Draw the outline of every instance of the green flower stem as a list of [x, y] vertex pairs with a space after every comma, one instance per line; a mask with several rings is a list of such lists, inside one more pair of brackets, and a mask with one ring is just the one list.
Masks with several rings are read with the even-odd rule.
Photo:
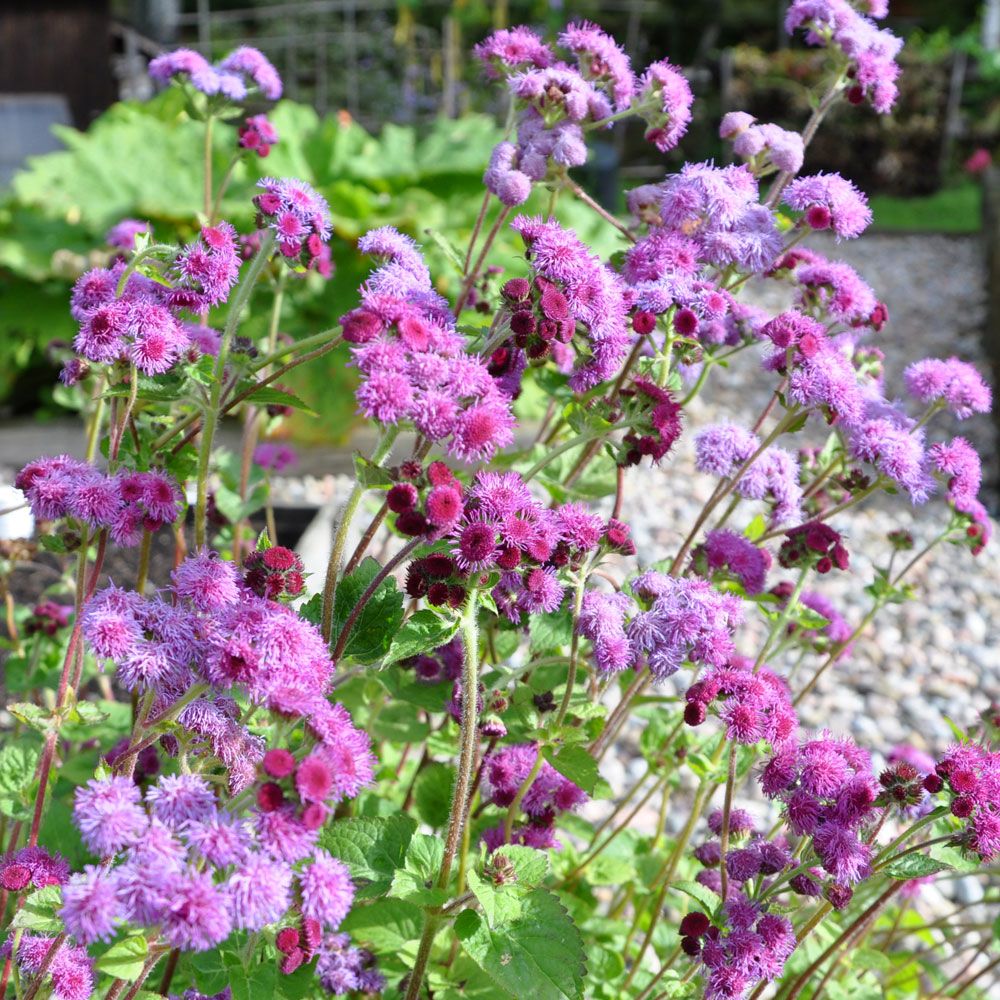
[[730, 830], [730, 824], [736, 775], [736, 742], [729, 742], [728, 763], [720, 838], [720, 857], [721, 899], [728, 899], [728, 874], [726, 866], [726, 857], [729, 848]]
[[572, 632], [570, 658], [564, 694], [554, 721], [554, 728], [558, 729], [564, 723], [570, 704], [575, 684], [578, 664], [579, 642], [578, 626], [590, 563], [589, 558], [579, 570], [577, 583], [575, 589], [572, 616]]
[[529, 481], [556, 458], [564, 453], [589, 442], [598, 440], [617, 430], [623, 429], [629, 426], [628, 421], [623, 421], [606, 428], [577, 436], [561, 444], [548, 452], [525, 473], [523, 477], [525, 481]]
[[[333, 616], [340, 571], [350, 525], [367, 488], [357, 478], [345, 503], [337, 528], [327, 568], [323, 594], [321, 629], [324, 640], [329, 644], [332, 638]], [[387, 427], [376, 445], [371, 458], [372, 465], [382, 466], [388, 457], [399, 433], [399, 426]]]
[[[447, 889], [452, 867], [461, 840], [466, 817], [469, 786], [474, 763], [477, 738], [478, 710], [477, 689], [479, 668], [477, 604], [478, 593], [473, 589], [468, 596], [460, 627], [463, 642], [462, 709], [459, 761], [452, 801], [443, 857], [436, 885], [440, 889]], [[413, 968], [408, 979], [405, 1000], [418, 1000], [434, 939], [443, 919], [440, 910], [428, 911]]]
[[882, 866], [890, 855], [917, 831], [930, 825], [943, 816], [948, 814], [948, 807], [940, 806], [915, 822], [876, 855], [872, 862], [873, 870]]
[[[223, 196], [231, 180], [236, 167], [242, 157], [242, 149], [239, 149], [232, 157], [220, 182], [219, 188], [211, 205], [210, 211], [206, 213], [209, 225], [214, 225], [219, 217]], [[208, 162], [210, 170], [210, 158]]]
[[210, 461], [215, 432], [220, 415], [225, 369], [231, 343], [244, 308], [248, 304], [254, 288], [269, 260], [275, 241], [274, 232], [266, 231], [262, 238], [260, 247], [231, 302], [215, 365], [214, 377], [203, 419], [201, 444], [199, 453], [195, 521], [195, 542], [198, 550], [206, 546], [207, 522], [207, 498]]
[[764, 664], [765, 658], [776, 640], [784, 630], [798, 603], [804, 587], [809, 571], [808, 567], [803, 567], [800, 572], [793, 591], [782, 610], [773, 623], [767, 638], [760, 651], [754, 664], [753, 672], [757, 673]]

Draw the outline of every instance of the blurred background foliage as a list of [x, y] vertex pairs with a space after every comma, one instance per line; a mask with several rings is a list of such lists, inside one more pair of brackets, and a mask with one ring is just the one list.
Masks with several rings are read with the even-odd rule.
[[[503, 94], [480, 80], [470, 47], [496, 26], [525, 22], [553, 35], [571, 18], [591, 17], [623, 41], [637, 68], [663, 55], [685, 67], [698, 98], [694, 123], [679, 149], [663, 157], [642, 140], [642, 128], [631, 125], [597, 141], [579, 180], [611, 209], [622, 210], [623, 192], [692, 160], [723, 157], [716, 130], [722, 112], [737, 108], [794, 129], [809, 115], [809, 87], [816, 80], [818, 54], [783, 34], [781, 0], [515, 2], [370, 0], [338, 5], [337, 24], [323, 18], [318, 4], [211, 0], [211, 33], [197, 19], [198, 3], [187, 0], [167, 45], [190, 44], [216, 57], [237, 44], [258, 44], [286, 77], [286, 97], [271, 112], [281, 139], [266, 160], [241, 159], [220, 211], [244, 233], [252, 228], [251, 188], [262, 174], [303, 177], [329, 200], [335, 224], [333, 281], [313, 275], [292, 283], [280, 329], [294, 338], [324, 327], [352, 306], [369, 265], [353, 247], [358, 236], [373, 226], [392, 224], [423, 242], [443, 293], [455, 290], [458, 276], [451, 247], [464, 248], [482, 200], [481, 174], [498, 133]], [[176, 89], [143, 101], [121, 101], [96, 118], [85, 131], [56, 127], [64, 150], [31, 159], [0, 201], [0, 413], [60, 413], [53, 384], [59, 350], [76, 332], [66, 306], [71, 283], [86, 268], [107, 261], [103, 233], [123, 216], [149, 220], [160, 240], [188, 240], [195, 234], [202, 201], [202, 125], [189, 119]], [[1000, 124], [1000, 55], [980, 43], [980, 0], [893, 0], [889, 27], [906, 36], [900, 101], [894, 114], [880, 117], [866, 108], [838, 108], [809, 151], [808, 170], [840, 170], [872, 194], [877, 226], [888, 229], [970, 232], [979, 228], [979, 186], [960, 169], [972, 149], [993, 146]], [[345, 353], [297, 374], [296, 390], [319, 402], [322, 420], [295, 430], [331, 440], [344, 438], [354, 414]], [[616, 248], [607, 227], [571, 198], [562, 197], [557, 213], [601, 254]], [[221, 177], [236, 145], [235, 126], [221, 126], [214, 133], [213, 172]], [[492, 259], [516, 260], [521, 248], [511, 233], [503, 235]], [[124, 20], [151, 6], [139, 0], [115, 0], [112, 11]], [[262, 292], [252, 322], [264, 326], [269, 303]], [[538, 190], [525, 210], [545, 211], [547, 192]], [[298, 48], [280, 39], [312, 40]]]

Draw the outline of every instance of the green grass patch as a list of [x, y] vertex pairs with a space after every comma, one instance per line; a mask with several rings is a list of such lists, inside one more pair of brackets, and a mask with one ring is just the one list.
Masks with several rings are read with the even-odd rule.
[[978, 232], [981, 227], [981, 188], [979, 184], [969, 181], [957, 186], [943, 189], [929, 196], [910, 198], [901, 198], [877, 195], [870, 199], [875, 228], [884, 232], [905, 232], [910, 231], [952, 233], [957, 234]]

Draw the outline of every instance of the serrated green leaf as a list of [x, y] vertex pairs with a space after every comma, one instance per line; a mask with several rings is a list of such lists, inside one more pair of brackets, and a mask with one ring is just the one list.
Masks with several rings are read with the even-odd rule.
[[359, 454], [355, 454], [353, 461], [356, 477], [360, 484], [366, 488], [380, 488], [387, 489], [393, 485], [393, 480], [387, 470]]
[[110, 717], [110, 713], [94, 702], [82, 701], [75, 704], [73, 712], [73, 720], [85, 725], [94, 725], [104, 721]]
[[535, 889], [522, 899], [520, 916], [510, 922], [492, 928], [477, 912], [465, 910], [453, 926], [467, 954], [502, 988], [515, 998], [530, 997], [534, 1000], [581, 1000], [586, 966], [582, 938], [567, 911], [555, 895], [542, 889]]
[[496, 885], [488, 878], [479, 876], [473, 869], [467, 873], [468, 884], [479, 903], [490, 927], [496, 928], [499, 924], [513, 922], [521, 913], [521, 900], [524, 894], [514, 885]]
[[693, 881], [680, 880], [672, 883], [672, 888], [689, 896], [699, 903], [707, 915], [713, 913], [718, 904], [719, 897], [705, 886]]
[[309, 415], [316, 415], [314, 410], [310, 407], [295, 394], [271, 385], [266, 385], [255, 389], [248, 399], [252, 403], [263, 406], [272, 405], [285, 406], [300, 410]]
[[530, 647], [532, 652], [537, 653], [552, 651], [569, 644], [572, 639], [572, 614], [567, 610], [542, 614], [532, 615], [529, 622]]
[[499, 855], [507, 857], [513, 864], [519, 886], [535, 887], [540, 885], [548, 875], [550, 868], [550, 861], [547, 853], [533, 848], [517, 845], [503, 845], [493, 852], [491, 859], [495, 861]]
[[55, 728], [55, 721], [53, 717], [46, 709], [32, 703], [14, 703], [6, 707], [12, 716], [32, 728], [45, 734]]
[[30, 804], [27, 793], [33, 784], [35, 771], [39, 755], [36, 749], [17, 745], [11, 745], [0, 750], [0, 813], [11, 818], [18, 819], [27, 818]]
[[413, 903], [393, 898], [384, 898], [367, 905], [353, 907], [341, 925], [340, 930], [351, 935], [359, 943], [371, 946], [374, 950], [392, 953], [398, 952], [407, 943], [418, 940], [422, 932], [424, 917], [422, 909]]
[[588, 794], [592, 793], [599, 777], [598, 767], [596, 762], [589, 752], [580, 745], [565, 746], [556, 751], [549, 747], [544, 748], [543, 753], [547, 761], [561, 774], [579, 787]]
[[753, 542], [763, 536], [767, 529], [767, 521], [763, 515], [757, 514], [750, 522], [744, 530], [744, 537]]
[[933, 875], [946, 870], [951, 870], [952, 866], [946, 862], [920, 853], [914, 852], [889, 863], [882, 870], [885, 874], [894, 879], [905, 880]]
[[395, 871], [403, 865], [407, 849], [417, 825], [416, 820], [402, 814], [386, 817], [355, 817], [339, 820], [322, 831], [320, 845], [347, 865], [358, 887], [358, 899], [364, 899], [384, 894], [391, 884]]
[[428, 653], [450, 641], [458, 631], [459, 623], [458, 618], [446, 618], [431, 610], [425, 609], [416, 612], [408, 618], [396, 632], [383, 662], [386, 665], [424, 653]]
[[414, 834], [408, 847], [403, 867], [396, 870], [389, 892], [392, 897], [402, 899], [424, 906], [437, 906], [447, 901], [449, 897], [448, 889], [436, 889], [435, 884], [443, 860], [444, 844], [441, 838], [424, 834]]
[[60, 885], [49, 885], [35, 891], [26, 897], [22, 906], [15, 914], [11, 926], [45, 934], [63, 931], [62, 921], [56, 915], [62, 904], [62, 890]]
[[96, 961], [97, 968], [111, 976], [133, 983], [139, 976], [148, 955], [148, 942], [144, 936], [137, 934], [127, 937], [115, 943], [102, 955]]
[[[392, 576], [387, 576], [377, 587], [365, 604], [352, 626], [343, 652], [344, 656], [363, 663], [375, 662], [386, 654], [403, 618], [403, 596]], [[343, 579], [338, 586], [334, 606], [332, 636], [335, 643], [354, 608], [382, 568], [374, 558], [366, 557], [354, 572]]]
[[886, 954], [873, 948], [859, 948], [850, 953], [850, 962], [855, 968], [880, 972], [889, 972], [893, 967], [892, 962]]
[[414, 787], [414, 803], [421, 821], [433, 828], [443, 827], [448, 821], [455, 774], [454, 767], [440, 763], [432, 763], [426, 767], [416, 780]]

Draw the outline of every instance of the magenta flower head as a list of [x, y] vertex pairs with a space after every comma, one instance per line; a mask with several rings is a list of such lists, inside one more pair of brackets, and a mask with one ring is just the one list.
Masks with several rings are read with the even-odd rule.
[[693, 96], [689, 83], [680, 70], [667, 60], [660, 60], [649, 65], [638, 82], [634, 105], [635, 109], [647, 123], [646, 139], [654, 144], [660, 152], [667, 152], [677, 146], [690, 124]]
[[344, 863], [323, 850], [316, 850], [312, 861], [299, 876], [299, 884], [302, 896], [302, 911], [305, 916], [317, 920], [330, 930], [336, 930], [347, 914], [353, 902], [355, 890], [348, 870]]
[[194, 88], [210, 96], [218, 93], [220, 89], [220, 80], [218, 72], [205, 58], [195, 51], [187, 49], [179, 49], [156, 56], [149, 64], [148, 71], [151, 78], [159, 83], [169, 83], [174, 77], [180, 77], [189, 81]]
[[176, 277], [175, 290], [171, 300], [179, 307], [196, 311], [225, 302], [237, 279], [241, 261], [237, 246], [235, 228], [227, 222], [221, 222], [213, 226], [203, 226], [198, 241], [184, 247], [174, 262], [173, 271]]
[[939, 402], [960, 420], [966, 419], [976, 413], [989, 413], [992, 405], [992, 392], [987, 382], [972, 365], [955, 357], [942, 360], [929, 358], [910, 364], [904, 372], [904, 382], [909, 393], [924, 404]]
[[263, 442], [255, 448], [252, 456], [255, 464], [268, 471], [276, 473], [280, 473], [297, 463], [297, 454], [293, 448], [280, 442]]
[[511, 29], [503, 29], [496, 31], [474, 47], [473, 54], [482, 64], [486, 77], [494, 80], [528, 68], [546, 68], [556, 61], [550, 49], [535, 32], [524, 26], [518, 26]]
[[256, 931], [282, 919], [290, 908], [291, 902], [292, 869], [286, 863], [270, 859], [260, 854], [250, 854], [229, 877], [224, 885], [235, 927]]
[[100, 940], [108, 940], [114, 935], [116, 922], [122, 914], [114, 872], [99, 866], [87, 865], [82, 872], [73, 876], [63, 888], [63, 906], [59, 914], [70, 934], [85, 945]]
[[277, 131], [266, 115], [249, 116], [240, 127], [238, 133], [240, 146], [248, 151], [256, 153], [259, 157], [264, 158], [268, 156], [272, 146], [278, 142], [278, 135]]
[[858, 237], [871, 224], [872, 216], [866, 197], [854, 184], [834, 173], [813, 175], [795, 179], [785, 190], [784, 199], [791, 208], [805, 213], [805, 221], [813, 230], [832, 229], [838, 240]]
[[77, 788], [75, 795], [74, 819], [84, 842], [93, 853], [103, 858], [116, 853], [140, 840], [148, 826], [148, 819], [140, 803], [140, 791], [131, 779], [122, 777], [108, 777], [101, 779], [91, 779], [86, 786]]
[[253, 199], [259, 214], [259, 226], [269, 228], [275, 233], [279, 251], [290, 265], [300, 265], [308, 269], [315, 266], [321, 257], [321, 249], [330, 238], [332, 227], [328, 205], [323, 197], [303, 180], [264, 178], [257, 183], [263, 192]]
[[569, 24], [559, 36], [559, 44], [576, 55], [578, 69], [584, 78], [610, 90], [616, 110], [623, 110], [629, 106], [635, 89], [635, 81], [627, 54], [616, 42], [597, 25], [584, 21]]
[[259, 50], [245, 45], [234, 50], [219, 63], [219, 70], [225, 73], [239, 75], [247, 83], [257, 88], [264, 98], [274, 101], [282, 96], [282, 81], [274, 66]]
[[213, 551], [205, 550], [187, 558], [172, 572], [173, 588], [178, 598], [189, 601], [198, 611], [213, 612], [234, 604], [239, 598], [238, 572], [233, 563], [225, 560]]

